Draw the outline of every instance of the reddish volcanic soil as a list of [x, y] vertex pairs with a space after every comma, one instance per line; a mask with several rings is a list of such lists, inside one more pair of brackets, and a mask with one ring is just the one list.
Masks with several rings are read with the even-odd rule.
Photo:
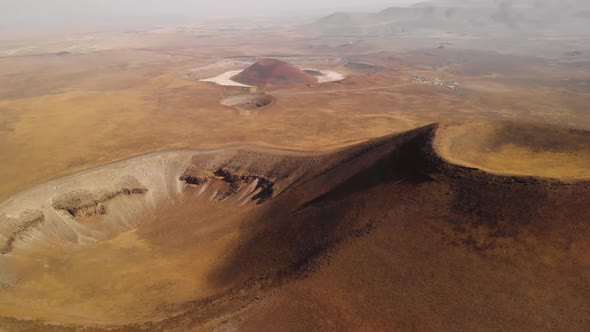
[[233, 77], [232, 80], [244, 84], [260, 87], [264, 87], [283, 88], [318, 83], [316, 78], [289, 64], [275, 59], [263, 59], [247, 68], [239, 74]]
[[[589, 133], [556, 127], [507, 122], [501, 123], [459, 123], [431, 125], [326, 153], [310, 154], [251, 147], [204, 151], [179, 150], [148, 155], [42, 185], [0, 206], [0, 331], [86, 332], [210, 331], [590, 331], [590, 261], [590, 176], [585, 172], [574, 182], [569, 175], [585, 169], [590, 143]], [[562, 165], [560, 178], [543, 177], [530, 165]], [[498, 162], [487, 154], [512, 159], [510, 164]], [[479, 151], [480, 160], [472, 160], [473, 151]]]

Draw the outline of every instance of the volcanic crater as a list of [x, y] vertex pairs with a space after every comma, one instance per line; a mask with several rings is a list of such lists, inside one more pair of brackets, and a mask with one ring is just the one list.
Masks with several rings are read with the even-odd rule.
[[[430, 303], [453, 303], [447, 311], [428, 312], [440, 328], [459, 329], [471, 326], [505, 327], [523, 319], [533, 322], [555, 319], [568, 309], [564, 328], [579, 329], [587, 317], [590, 261], [584, 248], [590, 248], [590, 174], [579, 174], [576, 180], [543, 172], [535, 173], [520, 160], [520, 174], [505, 174], [504, 169], [490, 167], [488, 160], [482, 167], [469, 158], [471, 150], [501, 152], [506, 144], [525, 145], [550, 164], [568, 163], [553, 150], [563, 148], [525, 137], [538, 134], [536, 125], [510, 123], [430, 125], [327, 153], [304, 153], [249, 146], [206, 151], [178, 150], [142, 156], [44, 184], [17, 195], [0, 206], [0, 300], [1, 324], [20, 330], [58, 327], [64, 332], [82, 326], [119, 331], [205, 329], [209, 322], [222, 318], [251, 330], [269, 328], [269, 322], [258, 321], [260, 310], [275, 318], [292, 314], [309, 320], [277, 320], [274, 329], [304, 329], [308, 324], [321, 327], [327, 310], [342, 310], [358, 303], [372, 311], [354, 310], [343, 316], [343, 324], [362, 321], [370, 329], [407, 322], [406, 310], [419, 311]], [[558, 135], [570, 155], [586, 158], [590, 140], [588, 133], [543, 126], [543, 132]], [[485, 313], [505, 317], [490, 324]], [[507, 303], [506, 296], [516, 293], [522, 295]], [[307, 316], [312, 306], [323, 314]], [[473, 299], [486, 301], [482, 306], [472, 306]], [[465, 151], [467, 161], [454, 162]], [[330, 301], [334, 297], [343, 302], [335, 307]], [[383, 305], [393, 298], [396, 305]], [[485, 280], [487, 287], [475, 287]], [[547, 297], [531, 296], [543, 292]]]
[[276, 98], [272, 95], [259, 93], [261, 94], [243, 94], [231, 95], [224, 98], [220, 101], [221, 105], [232, 107], [243, 110], [252, 110], [262, 108], [270, 105], [276, 102]]

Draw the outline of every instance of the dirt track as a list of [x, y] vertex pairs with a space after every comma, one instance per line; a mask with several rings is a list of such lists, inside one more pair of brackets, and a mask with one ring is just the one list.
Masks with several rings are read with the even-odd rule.
[[278, 92], [272, 93], [278, 96], [282, 95], [287, 96], [310, 95], [319, 94], [347, 92], [359, 92], [375, 90], [384, 90], [413, 85], [417, 85], [418, 84], [413, 82], [411, 83], [407, 83], [387, 86], [373, 87], [353, 89], [338, 89], [322, 90], [302, 92]]

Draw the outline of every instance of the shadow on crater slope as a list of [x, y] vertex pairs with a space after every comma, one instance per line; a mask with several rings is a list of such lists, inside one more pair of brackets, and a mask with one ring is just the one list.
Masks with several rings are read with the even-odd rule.
[[[334, 152], [318, 155], [262, 150], [225, 150], [203, 153], [181, 151], [164, 158], [168, 177], [142, 176], [150, 162], [136, 161], [145, 168], [132, 172], [137, 187], [148, 191], [131, 195], [118, 195], [111, 200], [83, 200], [105, 205], [106, 213], [80, 213], [18, 202], [24, 195], [2, 206], [3, 224], [17, 225], [18, 213], [25, 213], [20, 225], [13, 228], [12, 252], [2, 256], [4, 289], [0, 290], [3, 317], [0, 322], [13, 330], [52, 329], [42, 323], [23, 320], [37, 311], [36, 318], [118, 331], [169, 330], [236, 328], [245, 330], [374, 329], [544, 329], [549, 328], [583, 330], [588, 326], [590, 261], [588, 257], [590, 226], [590, 184], [584, 177], [573, 182], [568, 174], [547, 178], [524, 164], [527, 175], [503, 175], [449, 162], [445, 144], [454, 144], [453, 153], [475, 149], [484, 153], [495, 153], [487, 137], [505, 137], [506, 144], [521, 144], [520, 135], [539, 135], [535, 126], [520, 124], [485, 124], [490, 132], [468, 134], [479, 138], [465, 146], [458, 140], [447, 140], [461, 127], [468, 133], [472, 124], [434, 125], [379, 139]], [[68, 224], [100, 231], [112, 220], [126, 220], [130, 225], [96, 237], [93, 243], [77, 243], [59, 252], [61, 260], [55, 261], [55, 252], [34, 248], [48, 248], [43, 227], [57, 212]], [[561, 140], [558, 147], [523, 138], [530, 150], [541, 151], [558, 149], [583, 158], [589, 142], [585, 133], [544, 127]], [[559, 153], [537, 155], [554, 164], [566, 162]], [[39, 209], [46, 219], [27, 224], [35, 214], [24, 212]], [[150, 213], [121, 213], [133, 207]], [[44, 269], [44, 280], [33, 273]], [[129, 165], [117, 176], [129, 175]], [[116, 310], [103, 310], [107, 303]], [[25, 316], [22, 307], [31, 307]], [[127, 218], [113, 218], [120, 213]]]

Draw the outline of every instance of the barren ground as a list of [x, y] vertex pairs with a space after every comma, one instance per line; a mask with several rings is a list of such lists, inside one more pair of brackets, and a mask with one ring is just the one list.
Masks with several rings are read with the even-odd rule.
[[[211, 31], [208, 38], [191, 38], [172, 29], [135, 35], [133, 44], [118, 42], [129, 38], [124, 34], [93, 36], [94, 44], [101, 44], [102, 50], [58, 56], [51, 52], [70, 47], [75, 40], [47, 42], [29, 41], [36, 49], [19, 57], [4, 55], [0, 60], [0, 144], [2, 165], [0, 201], [36, 183], [141, 153], [183, 147], [215, 147], [246, 142], [305, 150], [325, 150], [435, 122], [483, 118], [488, 119], [521, 120], [590, 129], [590, 121], [584, 109], [590, 101], [586, 64], [550, 64], [546, 61], [460, 50], [453, 48], [413, 51], [407, 49], [426, 47], [423, 40], [383, 42], [382, 50], [392, 52], [357, 55], [347, 50], [309, 48], [292, 30], [275, 28], [260, 31], [262, 37], [236, 31]], [[290, 56], [289, 61], [303, 68], [334, 69], [353, 76], [341, 84], [327, 83], [313, 87], [313, 94], [304, 94], [309, 88], [286, 90], [276, 103], [254, 118], [236, 116], [237, 111], [221, 106], [218, 101], [232, 91], [207, 83], [184, 79], [187, 70], [204, 66], [226, 72], [227, 64], [274, 52]], [[461, 85], [459, 92], [419, 85], [379, 90], [363, 90], [367, 88], [410, 83], [414, 74], [458, 81]], [[386, 68], [378, 73], [357, 73], [341, 66], [347, 58]], [[327, 39], [325, 45], [335, 45], [339, 41]], [[240, 39], [240, 48], [232, 44]], [[230, 55], [234, 61], [222, 60]], [[438, 45], [433, 39], [429, 45]]]
[[[79, 38], [7, 41], [0, 50], [0, 206], [2, 250], [0, 277], [0, 331], [63, 331], [87, 324], [90, 332], [110, 326], [120, 331], [243, 329], [247, 330], [380, 329], [384, 326], [400, 330], [547, 329], [588, 330], [588, 245], [589, 149], [590, 62], [466, 50], [445, 37], [421, 39], [372, 39], [350, 46], [348, 38], [305, 39], [291, 26], [248, 24], [239, 29], [170, 28], [130, 33], [90, 34]], [[222, 102], [230, 100], [249, 106], [248, 89], [200, 81], [270, 55], [303, 68], [346, 74], [346, 80], [265, 92], [277, 98], [265, 107], [244, 110]], [[413, 75], [460, 83], [455, 90], [414, 81]], [[443, 123], [435, 136], [433, 123]], [[36, 210], [44, 211], [42, 222]]]

